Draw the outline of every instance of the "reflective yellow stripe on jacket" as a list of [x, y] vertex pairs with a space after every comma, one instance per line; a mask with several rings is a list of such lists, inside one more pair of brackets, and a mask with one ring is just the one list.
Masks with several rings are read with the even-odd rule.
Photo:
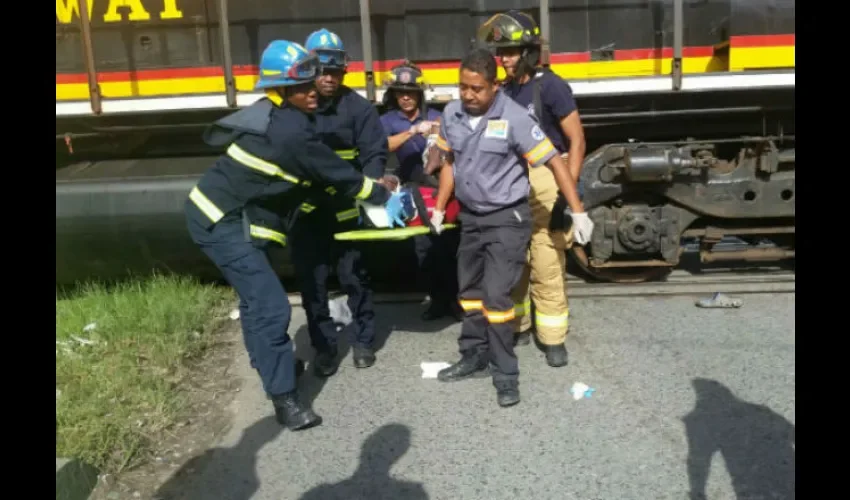
[[[227, 150], [226, 154], [235, 161], [251, 169], [267, 175], [281, 178], [294, 184], [309, 186], [311, 182], [299, 178], [285, 172], [278, 166], [249, 153], [234, 143]], [[224, 212], [219, 208], [196, 186], [190, 192], [189, 197], [198, 208], [212, 223], [216, 223], [224, 217]], [[286, 237], [283, 233], [251, 223], [249, 230], [252, 237], [276, 242], [283, 246], [286, 246]]]
[[300, 184], [306, 186], [310, 186], [310, 181], [306, 180], [302, 180], [292, 175], [285, 172], [278, 166], [249, 153], [234, 143], [227, 149], [227, 155], [237, 162], [247, 167], [267, 175], [279, 177], [295, 184]]
[[359, 153], [357, 149], [349, 149], [347, 150], [336, 150], [335, 153], [341, 158], [345, 160], [351, 160], [356, 159]]
[[210, 219], [213, 224], [217, 223], [224, 215], [223, 211], [221, 210], [199, 190], [197, 186], [191, 190], [189, 197], [201, 212]]
[[286, 246], [286, 237], [283, 233], [252, 224], [250, 226], [250, 233], [252, 237], [262, 239], [278, 242], [282, 246]]

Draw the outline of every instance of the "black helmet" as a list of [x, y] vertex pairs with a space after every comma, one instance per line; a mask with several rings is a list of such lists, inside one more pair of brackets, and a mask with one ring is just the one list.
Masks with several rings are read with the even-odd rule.
[[425, 85], [422, 71], [416, 65], [406, 59], [405, 61], [391, 69], [389, 77], [386, 83], [386, 91], [383, 97], [383, 105], [389, 108], [394, 108], [396, 105], [392, 90], [418, 91], [420, 94], [420, 107], [423, 113], [425, 109]]
[[541, 45], [540, 29], [532, 17], [528, 14], [515, 10], [510, 10], [506, 12], [494, 15], [481, 25], [477, 33], [478, 40], [493, 48], [506, 47], [536, 47]]
[[405, 90], [415, 90], [424, 91], [424, 81], [422, 71], [414, 64], [407, 60], [402, 63], [392, 68], [390, 72], [390, 76], [386, 84], [388, 90], [392, 89]]

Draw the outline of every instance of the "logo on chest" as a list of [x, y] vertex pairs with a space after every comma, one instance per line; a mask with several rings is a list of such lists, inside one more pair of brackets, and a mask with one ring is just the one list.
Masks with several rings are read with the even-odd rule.
[[484, 136], [486, 138], [507, 139], [508, 133], [508, 124], [507, 120], [488, 120], [487, 125]]

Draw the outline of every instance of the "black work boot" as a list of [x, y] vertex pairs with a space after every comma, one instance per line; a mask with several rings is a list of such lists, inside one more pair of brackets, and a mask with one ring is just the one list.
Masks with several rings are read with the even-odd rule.
[[462, 321], [463, 317], [463, 311], [456, 302], [451, 302], [447, 303], [443, 302], [433, 302], [432, 298], [432, 302], [428, 309], [423, 312], [420, 318], [424, 321], [431, 321], [443, 318], [444, 317], [450, 317], [456, 321]]
[[533, 330], [532, 327], [514, 335], [514, 346], [522, 346], [527, 345], [530, 343]]
[[336, 358], [338, 353], [337, 348], [335, 347], [326, 350], [322, 350], [317, 352], [313, 361], [313, 370], [316, 375], [320, 377], [329, 377], [336, 373], [338, 367], [336, 362]]
[[568, 365], [568, 353], [564, 344], [560, 344], [556, 345], [542, 345], [548, 365], [552, 367], [562, 367]]
[[489, 375], [489, 365], [487, 357], [479, 353], [464, 353], [460, 361], [442, 370], [438, 374], [438, 379], [444, 382], [448, 382], [461, 380], [469, 378], [477, 378]]
[[296, 390], [290, 392], [272, 397], [273, 404], [275, 409], [276, 418], [279, 424], [286, 427], [290, 430], [295, 431], [317, 426], [322, 423], [322, 418], [311, 410], [308, 406], [300, 402]]
[[464, 317], [465, 313], [461, 306], [456, 302], [452, 302], [449, 306], [449, 315], [457, 322], [462, 322]]
[[353, 347], [353, 362], [356, 368], [367, 368], [373, 366], [376, 360], [376, 357], [372, 349], [367, 347]]
[[519, 384], [517, 380], [502, 380], [498, 381], [493, 381], [497, 391], [497, 401], [500, 407], [505, 407], [512, 406], [520, 402], [520, 396], [518, 386]]

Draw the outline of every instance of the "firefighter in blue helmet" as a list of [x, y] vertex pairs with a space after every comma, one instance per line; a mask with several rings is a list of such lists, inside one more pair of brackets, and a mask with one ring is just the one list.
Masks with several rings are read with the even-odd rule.
[[[318, 376], [329, 377], [337, 370], [337, 327], [330, 314], [326, 281], [335, 260], [337, 276], [342, 289], [346, 293], [353, 320], [344, 330], [352, 347], [354, 365], [359, 368], [371, 367], [375, 361], [373, 346], [375, 334], [373, 296], [360, 251], [349, 242], [333, 240], [334, 233], [357, 229], [359, 213], [351, 199], [329, 189], [326, 200], [319, 204], [310, 201], [303, 206], [304, 216], [300, 218], [293, 234], [293, 256], [300, 278], [303, 302], [312, 346], [317, 353], [312, 367]], [[305, 42], [306, 49], [317, 56], [322, 69], [316, 80], [320, 100], [316, 113], [316, 127], [322, 142], [364, 175], [377, 182], [382, 183], [387, 155], [387, 138], [380, 123], [378, 113], [372, 103], [341, 83], [347, 66], [347, 55], [340, 37], [323, 28], [311, 34]]]
[[292, 342], [287, 332], [292, 311], [285, 291], [266, 254], [269, 244], [285, 245], [287, 232], [303, 200], [312, 193], [332, 185], [342, 197], [386, 206], [390, 219], [399, 219], [402, 199], [358, 172], [320, 141], [315, 131], [314, 111], [317, 105], [315, 78], [319, 70], [318, 60], [297, 43], [279, 40], [271, 42], [262, 55], [258, 88], [266, 91], [267, 97], [214, 123], [205, 133], [204, 140], [213, 147], [227, 148], [191, 191], [185, 206], [188, 230], [192, 239], [215, 264], [238, 294], [244, 341], [253, 368], [257, 370], [265, 390], [272, 401], [279, 423], [293, 430], [304, 429], [320, 424], [323, 420], [298, 398], [296, 387], [296, 363]]

